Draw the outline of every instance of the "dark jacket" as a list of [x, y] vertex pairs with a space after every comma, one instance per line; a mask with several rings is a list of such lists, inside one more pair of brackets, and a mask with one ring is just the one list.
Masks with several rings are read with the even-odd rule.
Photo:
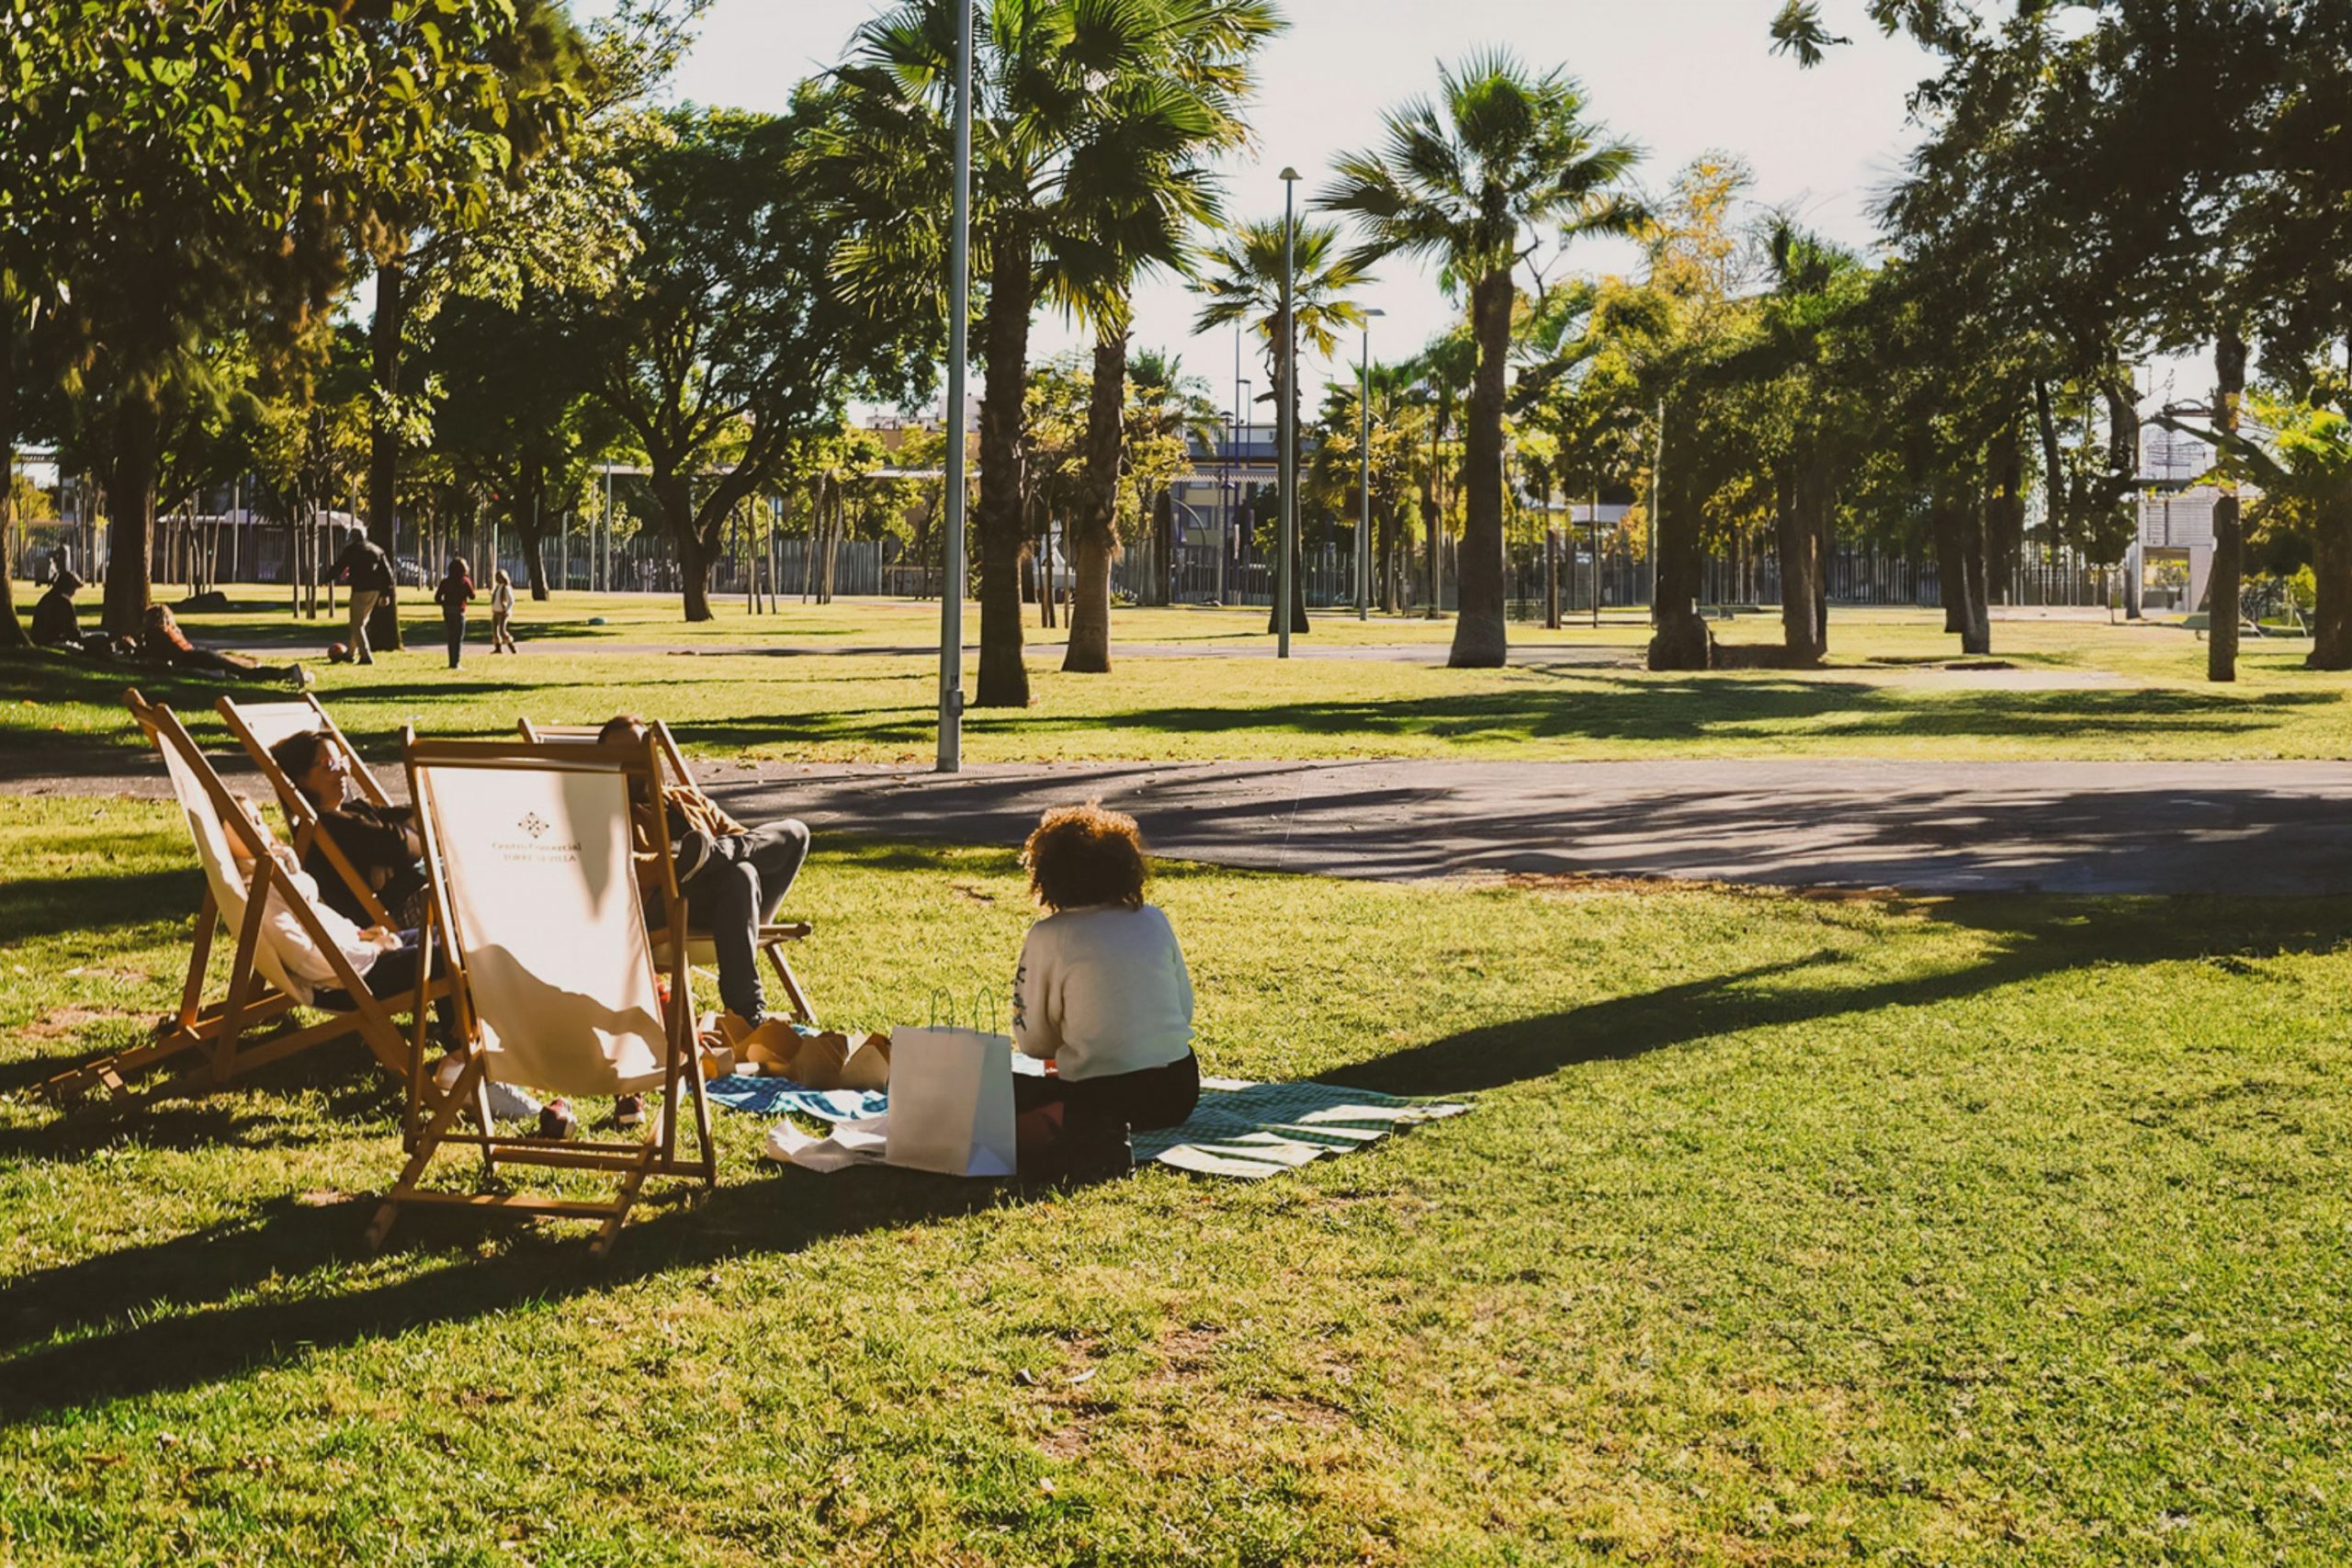
[[354, 592], [389, 593], [394, 592], [395, 577], [390, 558], [382, 548], [364, 536], [354, 540], [344, 551], [336, 562], [334, 581], [347, 582]]
[[[408, 835], [415, 820], [412, 807], [381, 807], [364, 799], [354, 799], [322, 816], [322, 830], [366, 880], [397, 929], [413, 929], [422, 924], [425, 874], [421, 861], [413, 852]], [[315, 880], [325, 903], [363, 928], [374, 921], [319, 845], [312, 845], [303, 868]]]
[[474, 595], [474, 589], [469, 578], [451, 576], [443, 578], [435, 592], [435, 598], [441, 607], [445, 617], [463, 615], [467, 605]]

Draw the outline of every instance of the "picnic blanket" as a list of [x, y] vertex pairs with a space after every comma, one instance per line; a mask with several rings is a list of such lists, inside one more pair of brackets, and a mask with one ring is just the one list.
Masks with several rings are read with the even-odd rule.
[[[1198, 1174], [1246, 1180], [1263, 1179], [1322, 1158], [1365, 1147], [1401, 1129], [1460, 1114], [1471, 1109], [1469, 1102], [1427, 1102], [1318, 1082], [1269, 1083], [1204, 1077], [1199, 1103], [1191, 1118], [1177, 1128], [1133, 1134], [1136, 1163], [1155, 1162]], [[879, 1160], [887, 1125], [888, 1096], [873, 1092], [810, 1090], [781, 1078], [737, 1076], [712, 1080], [707, 1090], [713, 1102], [741, 1111], [781, 1117], [795, 1113], [826, 1123], [834, 1130], [829, 1137], [816, 1138], [784, 1120], [770, 1131], [768, 1156], [826, 1171]], [[1025, 1059], [1015, 1058], [1015, 1072], [1023, 1071]]]

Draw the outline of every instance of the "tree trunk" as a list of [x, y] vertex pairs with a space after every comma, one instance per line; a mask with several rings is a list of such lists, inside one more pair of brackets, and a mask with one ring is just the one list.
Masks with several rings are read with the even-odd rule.
[[[1698, 514], [1694, 500], [1683, 493], [1682, 485], [1668, 479], [1653, 478], [1652, 493], [1657, 558], [1653, 563], [1655, 632], [1648, 648], [1647, 667], [1653, 671], [1705, 671], [1713, 665], [1713, 637], [1698, 608], [1702, 566]], [[1668, 444], [1662, 427], [1659, 444], [1659, 467], [1662, 470]]]
[[1967, 585], [1967, 624], [1962, 635], [1962, 651], [1966, 656], [1985, 657], [1992, 652], [1989, 625], [1991, 547], [1985, 506], [1967, 508], [1963, 514], [1962, 546], [1963, 573]]
[[1025, 542], [1022, 502], [1020, 444], [1027, 376], [1026, 353], [1035, 292], [1029, 239], [1015, 231], [995, 234], [988, 301], [983, 321], [986, 371], [980, 423], [980, 485], [975, 522], [978, 536], [980, 648], [974, 706], [1025, 708], [1030, 701], [1020, 612], [1020, 567]]
[[1497, 668], [1508, 662], [1503, 510], [1505, 487], [1502, 434], [1512, 307], [1517, 290], [1508, 266], [1479, 279], [1472, 289], [1472, 316], [1478, 351], [1465, 426], [1465, 528], [1456, 561], [1459, 601], [1449, 665], [1455, 668]]
[[1784, 649], [1791, 664], [1807, 666], [1819, 663], [1822, 651], [1816, 612], [1817, 529], [1810, 492], [1820, 485], [1818, 466], [1807, 456], [1801, 456], [1787, 483], [1776, 521]]
[[[397, 555], [398, 532], [397, 496], [400, 439], [385, 400], [398, 394], [407, 306], [404, 260], [394, 260], [379, 267], [374, 316], [370, 328], [372, 374], [379, 396], [370, 432], [368, 476], [370, 537], [389, 554]], [[385, 618], [393, 634], [386, 647], [395, 650], [401, 648], [396, 607], [398, 586], [396, 579], [386, 595], [387, 604], [396, 608]]]
[[[2237, 481], [2226, 476], [2220, 480], [2212, 517], [2214, 553], [2209, 582], [2208, 675], [2212, 682], [2234, 682], [2239, 641], [2239, 615], [2243, 581], [2243, 526]], [[2213, 412], [2214, 428], [2225, 440], [2238, 431], [2249, 345], [2234, 327], [2222, 330], [2216, 346], [2217, 383]]]
[[141, 633], [151, 599], [151, 547], [155, 503], [154, 490], [161, 414], [152, 392], [128, 394], [115, 409], [107, 489], [109, 557], [104, 576], [103, 626], [110, 635], [134, 637]]
[[1152, 603], [1158, 605], [1167, 605], [1173, 602], [1176, 551], [1176, 523], [1172, 490], [1162, 487], [1155, 497], [1153, 506], [1154, 530], [1156, 544], [1153, 578], [1154, 586]]
[[1950, 498], [1939, 491], [1930, 504], [1930, 530], [1936, 561], [1940, 603], [1944, 612], [1944, 633], [1962, 636], [1969, 626], [1966, 575], [1962, 540], [1963, 532]]
[[691, 483], [685, 475], [658, 472], [651, 479], [650, 488], [657, 511], [677, 553], [684, 618], [690, 625], [714, 619], [708, 595], [709, 551], [695, 523]]
[[1128, 341], [1125, 329], [1100, 336], [1093, 352], [1092, 379], [1085, 435], [1086, 456], [1077, 514], [1068, 534], [1076, 570], [1063, 669], [1066, 672], [1109, 673], [1110, 576], [1121, 461]]
[[[531, 599], [544, 602], [549, 597], [547, 576], [544, 565], [540, 508], [544, 483], [517, 485], [509, 510], [528, 581]], [[492, 561], [486, 576], [494, 579], [496, 562]]]
[[2352, 497], [2345, 497], [2321, 510], [2314, 533], [2312, 568], [2315, 589], [2313, 648], [2305, 663], [2308, 669], [2329, 671], [2352, 670]]

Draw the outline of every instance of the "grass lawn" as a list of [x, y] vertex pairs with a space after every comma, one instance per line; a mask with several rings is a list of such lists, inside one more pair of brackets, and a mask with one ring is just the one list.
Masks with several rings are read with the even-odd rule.
[[[2038, 620], [1996, 623], [2006, 671], [1949, 670], [1908, 661], [1951, 660], [1957, 650], [1933, 612], [1856, 612], [1837, 622], [1837, 666], [1825, 671], [1652, 675], [1637, 663], [1645, 628], [1630, 621], [1552, 635], [1547, 648], [1584, 648], [1598, 663], [1531, 663], [1484, 672], [1378, 658], [1274, 660], [1205, 656], [1216, 646], [1264, 646], [1254, 611], [1121, 611], [1117, 636], [1204, 653], [1122, 658], [1111, 676], [1062, 675], [1057, 647], [1033, 649], [1034, 706], [968, 714], [966, 753], [975, 761], [1300, 759], [1381, 756], [1589, 760], [1787, 755], [1972, 760], [2352, 758], [2352, 677], [2302, 671], [2303, 643], [2250, 641], [2233, 687], [2205, 682], [2203, 646], [2176, 627]], [[933, 755], [936, 695], [935, 656], [846, 651], [920, 646], [932, 607], [846, 602], [781, 616], [764, 649], [741, 629], [752, 620], [734, 605], [714, 629], [687, 634], [645, 599], [622, 607], [641, 620], [580, 639], [537, 639], [511, 660], [476, 650], [457, 672], [424, 641], [368, 669], [316, 665], [321, 692], [356, 739], [386, 757], [401, 724], [450, 735], [509, 733], [518, 714], [583, 723], [626, 709], [663, 716], [697, 752], [801, 761], [923, 761]], [[80, 769], [141, 748], [119, 700], [128, 678], [175, 704], [205, 739], [226, 743], [208, 712], [220, 684], [47, 657], [0, 661], [0, 763]], [[1321, 621], [1314, 637], [1442, 637], [1447, 623]], [[288, 629], [277, 612], [240, 612], [203, 635], [266, 649]], [[1722, 628], [1726, 640], [1774, 641], [1777, 623], [1748, 616]], [[301, 632], [312, 647], [336, 629], [322, 622]]]
[[[2335, 1563], [2352, 1528], [2345, 1437], [2352, 1396], [2352, 1047], [2344, 1029], [2352, 902], [1826, 901], [1713, 889], [1400, 887], [1176, 868], [1159, 886], [1192, 954], [1210, 1070], [1478, 1098], [1473, 1115], [1253, 1188], [1167, 1175], [1057, 1196], [871, 1170], [824, 1178], [753, 1165], [757, 1123], [726, 1117], [725, 1184], [705, 1207], [654, 1211], [598, 1269], [577, 1234], [405, 1221], [387, 1256], [359, 1250], [367, 1201], [397, 1163], [393, 1094], [355, 1051], [316, 1053], [236, 1093], [66, 1121], [18, 1092], [0, 1099], [0, 1562], [1492, 1562]], [[1, 1089], [134, 1034], [172, 992], [198, 877], [164, 807], [124, 800], [0, 798]], [[1005, 854], [829, 843], [793, 903], [821, 923], [805, 970], [831, 1017], [859, 1025], [901, 1021], [928, 992], [1001, 983], [1027, 915]]]

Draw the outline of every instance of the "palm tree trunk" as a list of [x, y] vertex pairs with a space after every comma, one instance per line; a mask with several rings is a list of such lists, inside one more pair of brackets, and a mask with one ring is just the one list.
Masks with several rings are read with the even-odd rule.
[[995, 234], [984, 331], [986, 378], [980, 421], [980, 485], [976, 521], [978, 536], [980, 651], [974, 706], [1027, 707], [1030, 700], [1029, 682], [1023, 656], [1020, 570], [1024, 543], [1019, 447], [1027, 376], [1026, 353], [1035, 289], [1028, 239], [1014, 231]]
[[[2214, 682], [2233, 682], [2239, 643], [2239, 609], [2242, 592], [2244, 543], [2241, 505], [2236, 480], [2223, 477], [2212, 513], [2214, 554], [2209, 582], [2208, 675]], [[2213, 425], [2225, 443], [2238, 429], [2249, 346], [2236, 327], [2222, 329], [2216, 345], [2217, 384], [2213, 412]]]
[[1472, 290], [1472, 314], [1478, 352], [1465, 424], [1464, 531], [1456, 558], [1458, 607], [1449, 666], [1459, 668], [1496, 668], [1508, 661], [1505, 577], [1503, 424], [1511, 311], [1516, 291], [1511, 273], [1506, 268], [1478, 280]]
[[1123, 329], [1099, 336], [1093, 354], [1092, 378], [1085, 435], [1085, 466], [1076, 515], [1068, 535], [1075, 569], [1064, 669], [1065, 672], [1107, 673], [1112, 670], [1109, 650], [1110, 574], [1122, 445], [1128, 339]]

